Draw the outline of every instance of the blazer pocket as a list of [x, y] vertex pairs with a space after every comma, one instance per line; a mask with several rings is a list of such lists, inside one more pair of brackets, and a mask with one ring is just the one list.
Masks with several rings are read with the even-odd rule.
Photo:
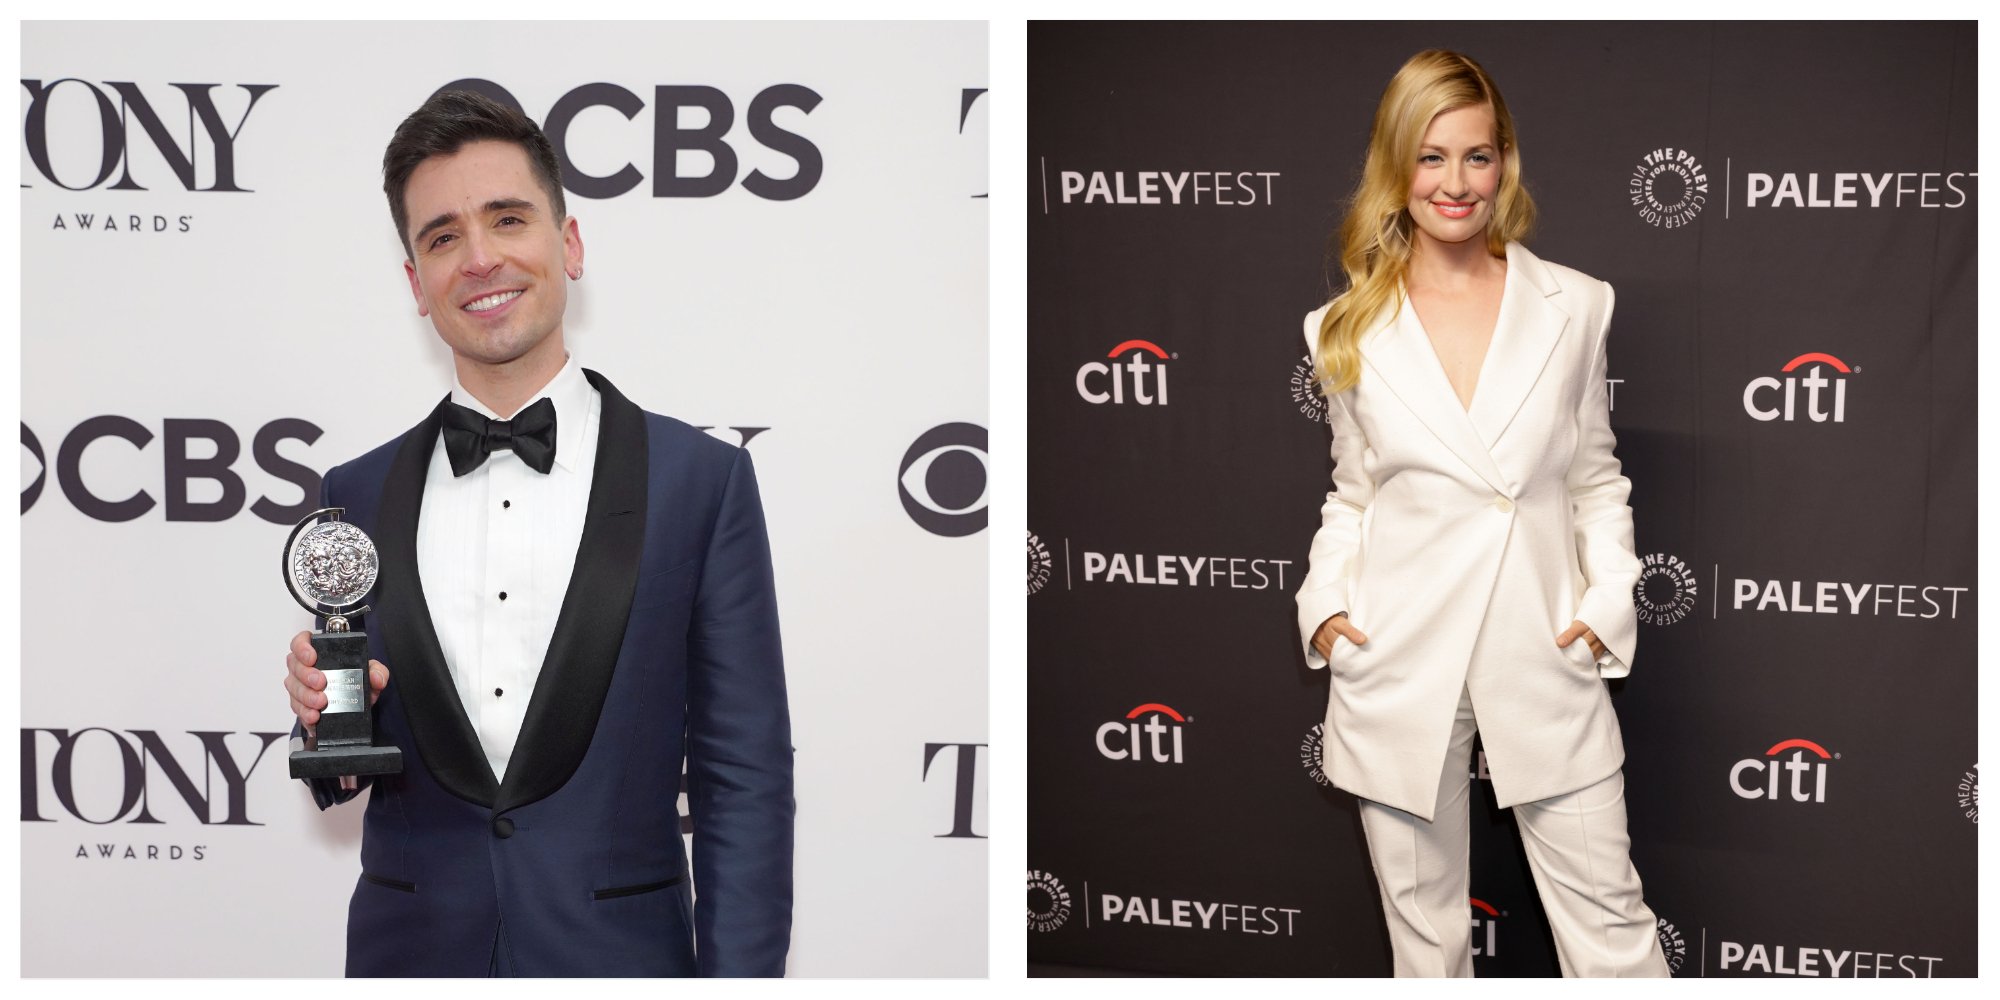
[[1579, 636], [1566, 647], [1559, 648], [1558, 652], [1571, 666], [1595, 672], [1597, 669], [1596, 654], [1592, 652], [1587, 640]]
[[664, 606], [686, 598], [692, 592], [697, 560], [691, 559], [668, 570], [641, 577], [634, 591], [632, 610], [636, 612]]
[[593, 890], [592, 895], [593, 900], [605, 900], [654, 892], [681, 884], [686, 879], [684, 874], [667, 879], [642, 884], [603, 889]]
[[384, 877], [366, 872], [363, 872], [361, 876], [363, 880], [382, 887], [408, 893], [416, 893], [416, 887], [412, 882]]

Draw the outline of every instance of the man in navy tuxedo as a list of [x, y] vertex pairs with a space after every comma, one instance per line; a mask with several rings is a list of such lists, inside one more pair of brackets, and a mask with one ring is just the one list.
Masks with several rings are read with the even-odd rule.
[[[768, 541], [749, 453], [633, 404], [600, 374], [579, 367], [564, 345], [565, 282], [581, 279], [584, 253], [577, 221], [566, 214], [557, 158], [539, 128], [519, 112], [474, 93], [441, 92], [401, 124], [384, 157], [385, 186], [414, 299], [454, 355], [454, 391], [411, 431], [325, 474], [320, 498], [375, 539], [382, 568], [365, 623], [377, 740], [402, 749], [400, 774], [307, 782], [323, 810], [368, 789], [359, 877], [349, 905], [348, 976], [782, 976], [790, 937], [793, 836], [792, 748]], [[288, 652], [286, 686], [302, 733], [327, 704], [315, 654], [301, 631]], [[676, 799], [684, 762], [693, 835], [692, 866], [684, 855]]]

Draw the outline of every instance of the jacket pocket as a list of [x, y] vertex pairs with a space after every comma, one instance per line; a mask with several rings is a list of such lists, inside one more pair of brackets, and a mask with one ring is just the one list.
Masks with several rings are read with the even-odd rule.
[[379, 886], [407, 893], [416, 893], [416, 887], [414, 883], [408, 881], [393, 879], [364, 872], [360, 876], [366, 881]]
[[1570, 666], [1593, 672], [1597, 672], [1596, 654], [1592, 652], [1588, 641], [1579, 636], [1566, 647], [1559, 648], [1558, 653]]
[[642, 884], [612, 888], [593, 890], [592, 896], [593, 900], [605, 900], [648, 893], [678, 885], [685, 880], [685, 875], [678, 875], [668, 879]]

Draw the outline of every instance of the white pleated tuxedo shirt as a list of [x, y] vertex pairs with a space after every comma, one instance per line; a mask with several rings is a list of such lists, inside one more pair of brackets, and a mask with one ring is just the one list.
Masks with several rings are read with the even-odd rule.
[[[418, 566], [426, 604], [458, 696], [497, 780], [503, 780], [574, 569], [596, 458], [602, 400], [571, 356], [556, 376], [521, 408], [550, 397], [556, 410], [556, 447], [553, 466], [547, 475], [529, 469], [512, 450], [495, 451], [475, 471], [455, 477], [441, 434], [428, 469], [417, 534]], [[500, 418], [455, 380], [451, 400], [491, 418]]]

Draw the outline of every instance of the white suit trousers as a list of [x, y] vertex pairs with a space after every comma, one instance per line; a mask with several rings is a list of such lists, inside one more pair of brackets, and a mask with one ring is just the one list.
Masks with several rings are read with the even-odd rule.
[[[1641, 884], [1630, 857], [1621, 771], [1584, 789], [1513, 807], [1533, 876], [1554, 935], [1561, 971], [1565, 977], [1668, 977], [1653, 912], [1643, 903]], [[1461, 695], [1439, 786], [1433, 822], [1366, 799], [1360, 800], [1360, 813], [1387, 920], [1396, 977], [1472, 977], [1473, 971], [1469, 914], [1469, 815], [1470, 755], [1476, 724], [1469, 690]]]

